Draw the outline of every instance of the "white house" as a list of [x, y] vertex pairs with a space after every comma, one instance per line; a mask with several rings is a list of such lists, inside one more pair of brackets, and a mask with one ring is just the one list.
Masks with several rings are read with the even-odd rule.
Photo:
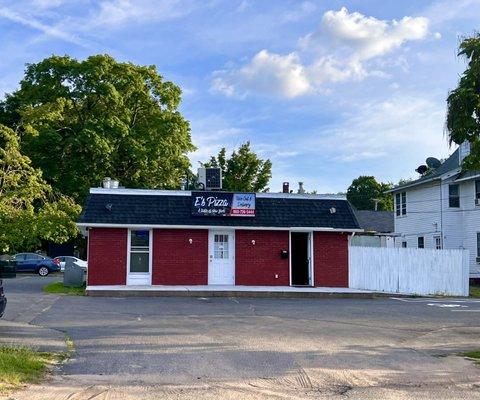
[[389, 191], [394, 196], [395, 206], [395, 246], [402, 247], [449, 249], [468, 249], [470, 253], [470, 278], [480, 278], [480, 171], [462, 172], [460, 167], [463, 159], [470, 153], [470, 143], [464, 143], [445, 161], [431, 172], [417, 180], [398, 186]]

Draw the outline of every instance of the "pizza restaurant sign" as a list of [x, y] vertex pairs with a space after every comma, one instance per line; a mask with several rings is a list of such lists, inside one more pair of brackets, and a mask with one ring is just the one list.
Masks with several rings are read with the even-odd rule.
[[192, 215], [199, 216], [220, 216], [243, 217], [255, 217], [255, 200], [256, 198], [254, 193], [240, 193], [218, 192], [192, 192], [191, 199], [191, 207]]

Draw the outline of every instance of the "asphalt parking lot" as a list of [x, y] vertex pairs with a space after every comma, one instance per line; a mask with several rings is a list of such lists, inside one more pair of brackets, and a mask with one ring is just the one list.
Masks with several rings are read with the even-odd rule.
[[4, 283], [9, 303], [4, 319], [31, 323], [68, 334], [74, 341], [75, 353], [47, 383], [17, 393], [12, 397], [19, 400], [52, 399], [208, 399], [294, 399], [328, 398], [371, 399], [480, 399], [480, 368], [458, 355], [462, 351], [480, 347], [480, 299], [319, 299], [181, 298], [131, 298], [64, 297], [42, 294], [41, 289], [44, 284], [59, 277], [20, 276]]

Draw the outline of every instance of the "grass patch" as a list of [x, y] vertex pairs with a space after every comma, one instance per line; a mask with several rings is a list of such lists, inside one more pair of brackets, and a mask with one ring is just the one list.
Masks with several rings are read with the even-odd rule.
[[469, 351], [462, 354], [462, 356], [463, 356], [472, 360], [477, 364], [480, 364], [480, 350], [472, 350], [474, 351]]
[[16, 389], [27, 383], [37, 383], [44, 375], [48, 365], [55, 364], [63, 359], [64, 355], [60, 354], [41, 352], [22, 347], [16, 347], [0, 346], [0, 392], [5, 392]]
[[480, 298], [480, 286], [470, 286], [470, 297], [473, 297]]
[[43, 291], [46, 293], [55, 294], [60, 294], [71, 295], [84, 296], [85, 294], [85, 286], [79, 287], [70, 287], [64, 286], [63, 282], [53, 282], [48, 284], [43, 287]]

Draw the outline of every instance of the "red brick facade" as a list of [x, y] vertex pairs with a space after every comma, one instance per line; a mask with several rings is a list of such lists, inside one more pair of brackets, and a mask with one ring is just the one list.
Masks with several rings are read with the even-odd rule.
[[[281, 250], [288, 250], [289, 246], [289, 231], [269, 231], [235, 230], [236, 250], [235, 281], [236, 285], [286, 286], [289, 286], [289, 259], [281, 259]], [[256, 241], [253, 246], [252, 240]], [[278, 278], [274, 277], [277, 273]]]
[[[153, 238], [152, 285], [206, 285], [208, 282], [208, 230], [159, 229], [155, 229]], [[189, 243], [189, 239], [192, 239], [192, 244]]]
[[[153, 234], [152, 273], [152, 285], [208, 285], [208, 229], [155, 229]], [[235, 230], [235, 285], [289, 286], [289, 259], [281, 259], [281, 250], [289, 250], [289, 231]], [[126, 285], [127, 248], [127, 229], [119, 228], [90, 228], [89, 233], [88, 276], [88, 285]], [[315, 286], [338, 287], [348, 287], [348, 234], [314, 232], [314, 270]], [[188, 239], [192, 239], [191, 245]]]
[[315, 286], [334, 287], [348, 287], [348, 234], [334, 233], [314, 232], [314, 272]]
[[121, 228], [90, 228], [88, 232], [88, 285], [126, 285], [127, 248], [127, 229]]

